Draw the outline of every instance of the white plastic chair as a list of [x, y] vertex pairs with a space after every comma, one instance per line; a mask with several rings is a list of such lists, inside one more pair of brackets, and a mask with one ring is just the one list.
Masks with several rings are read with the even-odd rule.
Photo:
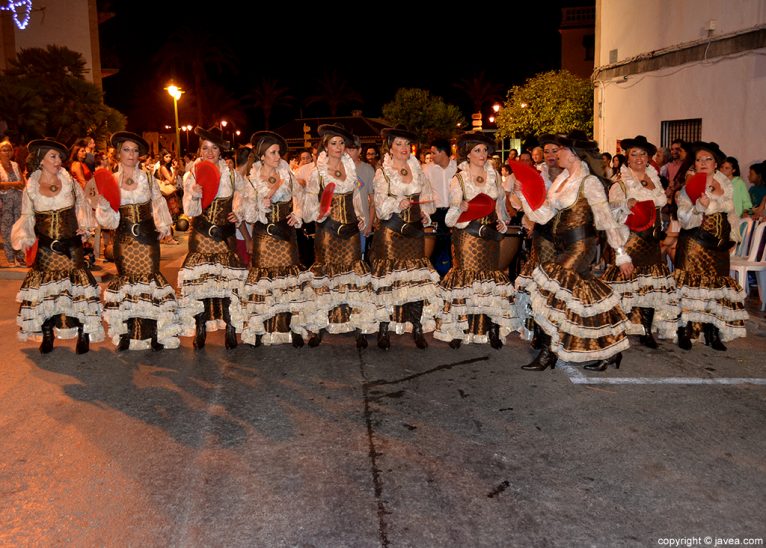
[[754, 224], [753, 219], [749, 217], [745, 217], [740, 219], [738, 228], [740, 236], [740, 242], [732, 248], [731, 255], [733, 257], [740, 257], [744, 258], [748, 256], [750, 243], [753, 231]]
[[764, 255], [766, 255], [766, 222], [759, 222], [755, 227], [750, 243], [748, 257], [732, 257], [730, 261], [730, 275], [738, 281], [747, 293], [748, 287], [747, 275], [749, 271], [756, 274], [757, 285], [761, 304], [760, 311], [766, 310], [766, 261]]

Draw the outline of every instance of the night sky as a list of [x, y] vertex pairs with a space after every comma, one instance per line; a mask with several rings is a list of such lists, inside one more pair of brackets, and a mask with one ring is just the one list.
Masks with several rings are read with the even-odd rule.
[[[180, 33], [194, 37], [194, 42], [212, 44], [224, 51], [225, 66], [208, 68], [203, 80], [214, 102], [248, 132], [263, 128], [263, 117], [245, 97], [264, 78], [276, 79], [295, 98], [292, 107], [276, 109], [272, 116], [271, 128], [300, 116], [329, 116], [327, 105], [306, 106], [305, 98], [318, 93], [317, 82], [323, 74], [333, 70], [365, 99], [362, 105], [343, 105], [337, 114], [348, 116], [353, 108], [361, 108], [365, 116], [379, 117], [382, 105], [391, 100], [399, 87], [422, 87], [461, 107], [467, 118], [472, 110], [470, 101], [452, 84], [484, 72], [489, 80], [502, 85], [504, 90], [536, 73], [560, 67], [559, 26], [561, 6], [588, 3], [557, 0], [542, 5], [532, 2], [499, 2], [497, 6], [466, 3], [459, 13], [437, 8], [435, 4], [398, 3], [356, 4], [381, 8], [379, 16], [363, 16], [360, 6], [351, 11], [339, 4], [309, 11], [283, 2], [248, 4], [206, 2], [203, 9], [191, 9], [188, 3], [138, 0], [114, 0], [98, 4], [116, 15], [100, 26], [103, 68], [119, 68], [119, 73], [103, 80], [107, 104], [127, 114], [129, 130], [153, 130], [172, 123], [172, 101], [163, 88], [172, 77], [183, 89], [192, 89], [190, 54], [173, 53], [167, 46]], [[180, 124], [197, 123], [193, 96], [185, 95], [179, 103]]]

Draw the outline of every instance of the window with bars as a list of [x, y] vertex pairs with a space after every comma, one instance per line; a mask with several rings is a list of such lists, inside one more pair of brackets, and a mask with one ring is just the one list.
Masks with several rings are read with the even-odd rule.
[[702, 119], [691, 119], [664, 121], [661, 122], [661, 147], [669, 147], [673, 140], [677, 139], [681, 139], [686, 142], [700, 141], [702, 133]]

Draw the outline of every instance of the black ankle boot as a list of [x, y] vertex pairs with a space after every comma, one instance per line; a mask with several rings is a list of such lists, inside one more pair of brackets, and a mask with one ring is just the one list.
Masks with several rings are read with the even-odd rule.
[[532, 371], [542, 371], [548, 368], [554, 369], [557, 361], [557, 355], [550, 349], [551, 339], [541, 328], [539, 334], [539, 340], [542, 347], [540, 351], [533, 361], [521, 367], [522, 369]]
[[158, 342], [157, 336], [156, 335], [151, 338], [151, 349], [156, 352], [164, 349], [164, 345]]
[[425, 349], [429, 346], [424, 336], [422, 324], [419, 322], [413, 324], [413, 337], [417, 348], [421, 349]]
[[390, 336], [388, 330], [389, 322], [381, 322], [379, 325], [379, 329], [377, 337], [377, 344], [380, 349], [387, 350], [390, 348]]
[[42, 341], [39, 350], [41, 354], [45, 354], [49, 353], [53, 350], [54, 342], [54, 335], [53, 330], [54, 318], [49, 318], [43, 322], [41, 329], [42, 333]]
[[323, 335], [325, 330], [323, 329], [319, 329], [321, 330], [317, 333], [313, 334], [310, 338], [308, 342], [309, 347], [316, 347], [320, 345], [322, 341]]
[[365, 334], [359, 329], [355, 329], [356, 343], [356, 348], [360, 350], [363, 349], [367, 349], [368, 343]]
[[294, 332], [291, 332], [291, 336], [292, 346], [295, 348], [300, 348], [304, 346], [304, 341], [303, 337], [299, 334]]
[[707, 323], [703, 325], [705, 344], [718, 351], [726, 351], [727, 347], [723, 343], [720, 338], [720, 333], [719, 329], [712, 324]]
[[130, 339], [130, 335], [128, 334], [122, 334], [121, 336], [120, 334], [119, 342], [117, 348], [118, 351], [125, 351], [129, 349]]
[[422, 324], [422, 319], [424, 303], [423, 301], [415, 301], [407, 304], [409, 317], [409, 321], [411, 322], [413, 327], [412, 332], [416, 346], [420, 349], [426, 349], [428, 346], [424, 336]]
[[237, 343], [236, 331], [234, 327], [231, 323], [227, 323], [225, 330], [225, 349], [233, 349], [237, 347], [238, 341]]
[[196, 330], [195, 337], [193, 343], [194, 348], [198, 350], [204, 348], [206, 341], [206, 325], [205, 314], [201, 313], [195, 317], [196, 319]]
[[604, 371], [611, 365], [618, 369], [619, 369], [622, 358], [622, 354], [621, 352], [606, 359], [601, 360], [589, 363], [583, 366], [583, 368], [592, 371]]
[[453, 339], [448, 343], [451, 348], [456, 350], [460, 348], [462, 343], [462, 339]]
[[691, 350], [692, 346], [691, 338], [692, 327], [691, 322], [687, 322], [686, 326], [678, 327], [677, 332], [677, 343], [679, 347], [684, 350]]
[[503, 347], [503, 343], [501, 339], [499, 334], [500, 326], [496, 323], [492, 323], [488, 333], [489, 341], [491, 347], [497, 350], [501, 349]]
[[89, 334], [84, 332], [84, 328], [81, 324], [78, 328], [78, 337], [76, 345], [76, 354], [84, 354], [89, 352]]
[[654, 349], [658, 348], [658, 345], [652, 334], [652, 324], [655, 310], [651, 308], [640, 308], [641, 322], [646, 334], [640, 336], [639, 340], [641, 344], [649, 348]]

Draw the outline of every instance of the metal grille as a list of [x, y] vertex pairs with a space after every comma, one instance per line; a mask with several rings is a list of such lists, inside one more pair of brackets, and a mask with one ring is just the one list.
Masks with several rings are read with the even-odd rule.
[[673, 140], [677, 139], [681, 139], [686, 142], [700, 141], [702, 133], [702, 119], [694, 119], [674, 120], [661, 122], [661, 147], [669, 147]]

